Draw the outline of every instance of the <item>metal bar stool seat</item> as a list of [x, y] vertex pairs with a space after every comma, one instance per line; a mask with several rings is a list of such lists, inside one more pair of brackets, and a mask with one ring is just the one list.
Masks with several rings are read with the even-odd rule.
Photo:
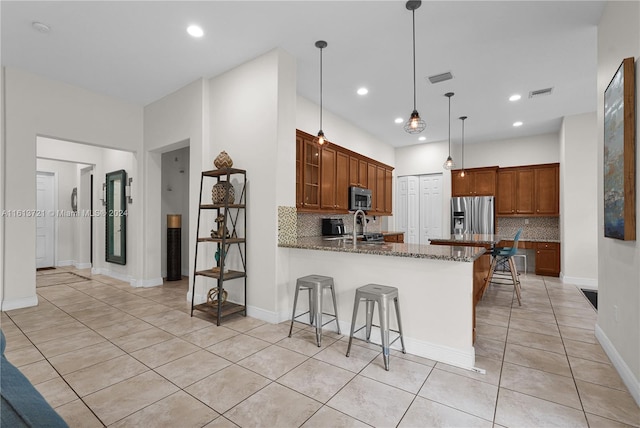
[[[381, 332], [383, 358], [385, 370], [389, 371], [389, 355], [390, 347], [396, 340], [400, 339], [402, 347], [402, 352], [406, 353], [402, 330], [399, 304], [398, 289], [393, 287], [375, 284], [368, 284], [356, 289], [353, 314], [349, 341], [346, 356], [349, 357], [354, 334], [364, 328], [366, 328], [366, 341], [370, 343], [371, 330], [372, 326], [379, 327]], [[356, 330], [355, 327], [359, 305], [361, 300], [365, 300], [366, 304], [366, 324]], [[395, 308], [398, 330], [391, 330], [389, 324], [389, 313], [391, 301], [393, 301]], [[372, 324], [374, 310], [376, 302], [378, 303], [379, 319], [380, 325], [376, 326]], [[390, 342], [389, 337], [390, 330], [400, 335]]]
[[516, 254], [519, 239], [522, 232], [521, 227], [517, 232], [514, 238], [512, 247], [498, 247], [494, 248], [491, 254], [492, 258], [488, 275], [486, 279], [487, 285], [491, 283], [502, 284], [506, 284], [503, 282], [499, 282], [495, 281], [495, 277], [498, 275], [496, 269], [499, 265], [503, 267], [504, 272], [508, 272], [510, 281], [507, 283], [512, 283], [514, 287], [519, 305], [521, 306], [521, 286], [516, 267], [513, 258]]
[[[301, 322], [296, 319], [309, 313], [309, 326], [315, 325], [317, 346], [320, 347], [322, 338], [322, 327], [335, 320], [338, 334], [341, 334], [337, 314], [337, 309], [333, 278], [331, 277], [313, 274], [303, 277], [297, 279], [296, 284], [293, 309], [289, 333], [288, 337], [291, 337], [294, 321]], [[298, 299], [299, 291], [309, 291], [309, 310], [296, 316], [296, 310]], [[323, 313], [323, 290], [329, 289], [332, 297], [334, 314]], [[323, 324], [323, 315], [329, 315], [332, 319]]]

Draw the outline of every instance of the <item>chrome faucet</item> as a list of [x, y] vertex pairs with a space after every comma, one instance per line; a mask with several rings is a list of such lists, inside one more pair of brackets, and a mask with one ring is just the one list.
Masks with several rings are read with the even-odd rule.
[[354, 213], [353, 228], [353, 242], [355, 243], [357, 240], [357, 234], [356, 230], [357, 224], [357, 218], [360, 213], [362, 217], [361, 224], [362, 222], [362, 230], [363, 236], [366, 232], [366, 216], [363, 210], [359, 209]]

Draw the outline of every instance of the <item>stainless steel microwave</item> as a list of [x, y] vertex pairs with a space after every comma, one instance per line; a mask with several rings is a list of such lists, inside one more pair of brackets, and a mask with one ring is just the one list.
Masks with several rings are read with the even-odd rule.
[[349, 193], [350, 197], [349, 201], [349, 210], [354, 211], [359, 210], [368, 211], [372, 209], [372, 190], [353, 186], [349, 188]]

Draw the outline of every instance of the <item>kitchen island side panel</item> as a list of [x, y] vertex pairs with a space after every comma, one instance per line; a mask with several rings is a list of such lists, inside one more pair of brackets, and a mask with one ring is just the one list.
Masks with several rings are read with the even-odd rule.
[[[280, 314], [287, 314], [284, 319], [290, 318], [291, 314], [296, 279], [311, 274], [327, 275], [334, 278], [340, 327], [344, 336], [349, 334], [356, 288], [371, 283], [393, 286], [399, 289], [401, 316], [407, 352], [412, 354], [463, 367], [473, 367], [475, 360], [473, 341], [473, 262], [466, 262], [431, 259], [347, 253], [289, 248], [289, 283], [279, 296]], [[361, 304], [356, 327], [364, 325], [364, 305]], [[390, 319], [391, 327], [396, 330], [395, 313], [392, 309]], [[332, 308], [327, 292], [323, 307]], [[305, 298], [299, 298], [298, 309], [304, 308]], [[325, 328], [334, 329], [335, 323], [330, 323]], [[398, 340], [393, 346], [398, 350], [400, 344]]]

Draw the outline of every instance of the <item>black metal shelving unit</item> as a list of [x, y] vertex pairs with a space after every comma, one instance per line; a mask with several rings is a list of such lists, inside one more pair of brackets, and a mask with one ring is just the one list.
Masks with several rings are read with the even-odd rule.
[[[191, 317], [194, 309], [202, 311], [215, 317], [217, 325], [221, 324], [221, 319], [232, 314], [241, 313], [246, 317], [247, 275], [246, 268], [247, 264], [246, 253], [246, 231], [247, 227], [246, 214], [246, 193], [247, 183], [245, 170], [230, 168], [224, 168], [215, 170], [203, 171], [201, 175], [200, 194], [198, 210], [197, 231], [197, 239], [195, 253], [191, 308]], [[241, 187], [240, 195], [236, 197], [234, 203], [229, 203], [228, 198], [224, 197], [224, 203], [218, 204], [202, 204], [202, 194], [205, 181], [215, 184], [225, 181], [231, 184], [231, 178], [237, 179]], [[223, 214], [224, 218], [217, 226], [223, 230], [228, 230], [229, 235], [223, 232], [222, 237], [203, 237], [200, 229], [201, 225], [201, 215], [205, 211], [215, 211], [217, 217]], [[201, 245], [216, 245], [219, 256], [218, 266], [215, 266], [211, 269], [198, 271], [198, 250]], [[224, 282], [236, 279], [243, 279], [243, 301], [234, 303], [227, 301], [219, 304], [220, 298], [225, 291]], [[195, 304], [196, 286], [198, 277], [205, 288], [210, 279], [217, 281], [215, 287], [208, 289], [207, 294], [216, 287], [218, 300]], [[242, 270], [225, 270], [228, 254], [233, 247], [237, 248], [241, 262]], [[242, 231], [242, 236], [237, 235]], [[235, 191], [239, 191], [236, 186]], [[238, 226], [242, 226], [241, 231]]]

